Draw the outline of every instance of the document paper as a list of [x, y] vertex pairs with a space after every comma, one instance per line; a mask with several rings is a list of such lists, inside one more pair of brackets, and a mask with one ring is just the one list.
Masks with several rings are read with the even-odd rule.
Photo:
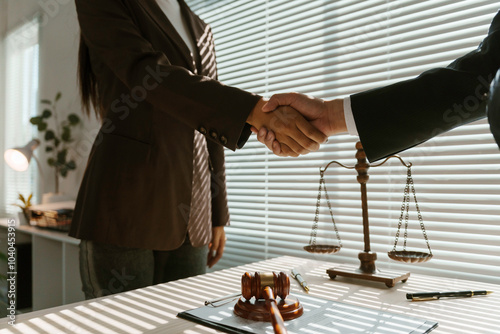
[[[419, 334], [428, 333], [438, 326], [437, 322], [404, 315], [377, 310], [300, 294], [296, 294], [304, 309], [303, 315], [297, 319], [285, 321], [286, 328], [289, 334], [319, 333], [332, 334], [349, 334], [353, 333], [374, 334]], [[236, 302], [232, 302], [218, 307], [206, 306], [179, 313], [178, 316], [228, 333], [241, 333], [274, 334], [271, 323], [249, 320], [236, 316], [233, 312], [233, 308]]]

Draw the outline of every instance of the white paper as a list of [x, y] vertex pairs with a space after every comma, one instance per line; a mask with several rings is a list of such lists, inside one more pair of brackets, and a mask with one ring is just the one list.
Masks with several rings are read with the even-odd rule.
[[[342, 303], [305, 295], [297, 295], [304, 309], [303, 315], [297, 319], [285, 321], [286, 328], [289, 334], [315, 334], [319, 333], [332, 334], [349, 334], [353, 333], [372, 334], [417, 334], [428, 333], [437, 326], [437, 322], [425, 320], [413, 317]], [[219, 307], [207, 306], [185, 312], [191, 315], [214, 324], [237, 329], [242, 333], [270, 334], [274, 333], [270, 323], [249, 320], [236, 316], [233, 312], [233, 308], [236, 302], [231, 302]]]

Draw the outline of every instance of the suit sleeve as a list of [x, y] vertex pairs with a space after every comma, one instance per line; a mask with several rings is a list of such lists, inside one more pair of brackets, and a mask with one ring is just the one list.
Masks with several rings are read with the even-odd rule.
[[494, 17], [487, 36], [477, 49], [452, 62], [449, 66], [426, 71], [416, 78], [387, 86], [352, 95], [351, 105], [359, 136], [369, 160], [374, 161], [391, 155], [419, 144], [439, 134], [456, 127], [484, 117], [490, 84], [500, 66], [500, 12]]
[[223, 147], [215, 142], [207, 141], [207, 147], [210, 154], [211, 180], [211, 193], [212, 215], [212, 227], [229, 225], [229, 214], [227, 196], [227, 190], [225, 169], [224, 162], [225, 161]]
[[227, 140], [225, 146], [233, 150], [245, 142], [249, 134], [246, 119], [260, 97], [242, 90], [224, 85], [217, 81], [204, 76], [196, 75], [182, 67], [172, 65], [164, 53], [154, 48], [141, 34], [122, 1], [118, 0], [76, 0], [77, 13], [83, 38], [93, 55], [97, 57], [130, 89], [143, 86], [145, 81], [154, 79], [159, 84], [149, 91], [145, 100], [157, 108], [169, 114], [194, 129], [198, 129], [202, 123], [205, 128], [220, 130], [217, 132], [226, 134]]

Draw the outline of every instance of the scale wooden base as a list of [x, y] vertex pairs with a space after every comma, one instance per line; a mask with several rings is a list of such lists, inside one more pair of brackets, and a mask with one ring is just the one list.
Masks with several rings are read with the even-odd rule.
[[361, 279], [385, 283], [386, 286], [390, 288], [395, 286], [396, 283], [400, 281], [405, 283], [410, 276], [410, 272], [404, 273], [389, 271], [379, 271], [374, 264], [377, 257], [376, 253], [370, 252], [361, 252], [358, 256], [361, 262], [361, 266], [358, 269], [354, 266], [344, 265], [337, 268], [331, 268], [327, 270], [327, 272], [331, 279], [335, 279], [337, 275], [352, 278]]
[[[268, 322], [271, 321], [271, 314], [269, 310], [266, 306], [266, 301], [262, 299], [257, 299], [253, 298], [249, 300], [241, 297], [235, 305], [234, 308], [234, 313], [239, 316], [248, 319], [258, 321], [264, 321]], [[297, 298], [292, 296], [288, 296], [283, 300], [279, 298], [277, 300], [277, 305], [283, 319], [284, 320], [291, 320], [300, 317], [303, 313], [303, 308]]]

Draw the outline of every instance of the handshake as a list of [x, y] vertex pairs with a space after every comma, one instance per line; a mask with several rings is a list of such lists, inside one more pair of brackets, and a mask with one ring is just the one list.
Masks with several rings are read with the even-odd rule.
[[252, 127], [252, 132], [256, 133], [259, 141], [264, 144], [275, 154], [279, 156], [291, 156], [295, 157], [319, 150], [320, 144], [325, 143], [330, 135], [347, 132], [347, 128], [344, 117], [343, 100], [339, 99], [328, 101], [298, 93], [275, 94], [267, 101], [261, 98], [248, 117], [247, 121]]

